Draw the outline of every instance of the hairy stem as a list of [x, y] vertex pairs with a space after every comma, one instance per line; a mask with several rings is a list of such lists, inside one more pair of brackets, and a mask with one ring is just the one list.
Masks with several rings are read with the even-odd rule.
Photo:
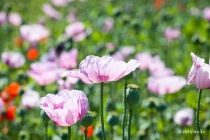
[[101, 83], [101, 122], [102, 134], [103, 140], [106, 140], [105, 131], [104, 126], [104, 122], [103, 109], [103, 83]]
[[196, 115], [196, 121], [197, 129], [199, 132], [199, 134], [200, 140], [202, 140], [202, 135], [200, 129], [199, 118], [200, 106], [200, 102], [202, 93], [202, 89], [199, 89], [198, 96], [197, 104]]
[[124, 84], [124, 89], [123, 102], [124, 106], [123, 113], [123, 119], [122, 132], [122, 140], [125, 140], [125, 134], [126, 120], [126, 111], [127, 107], [126, 100], [126, 92], [127, 86], [127, 82], [125, 79]]

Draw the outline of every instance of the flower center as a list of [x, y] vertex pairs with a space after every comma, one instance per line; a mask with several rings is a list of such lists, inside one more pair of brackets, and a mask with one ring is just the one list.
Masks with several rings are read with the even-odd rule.
[[99, 78], [101, 82], [108, 82], [109, 76], [107, 75], [99, 75], [98, 78]]

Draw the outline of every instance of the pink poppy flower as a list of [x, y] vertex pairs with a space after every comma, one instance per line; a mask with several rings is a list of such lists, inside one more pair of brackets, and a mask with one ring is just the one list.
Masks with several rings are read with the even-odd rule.
[[44, 5], [43, 3], [42, 10], [48, 17], [49, 17], [56, 20], [60, 19], [61, 16], [59, 12], [53, 8], [50, 4], [46, 3]]
[[193, 119], [194, 113], [193, 109], [189, 108], [182, 108], [184, 109], [179, 109], [181, 110], [177, 111], [174, 117], [174, 121], [177, 125], [184, 126], [191, 126], [193, 123]]
[[89, 55], [91, 56], [87, 56], [80, 64], [79, 69], [78, 71], [68, 71], [61, 76], [68, 76], [76, 78], [78, 78], [87, 84], [98, 83], [105, 82], [103, 83], [114, 81], [116, 81], [122, 78], [127, 75], [131, 72], [135, 70], [140, 64], [140, 62], [136, 60], [131, 60], [127, 63], [115, 59], [109, 56], [105, 56], [101, 57], [95, 56]]
[[193, 64], [190, 70], [188, 77], [188, 84], [195, 84], [196, 79], [196, 75], [199, 68], [205, 64], [205, 62], [204, 64], [205, 60], [197, 56], [193, 53], [191, 51], [191, 55], [193, 63]]
[[10, 13], [8, 16], [8, 22], [13, 25], [16, 26], [20, 26], [22, 22], [22, 19], [19, 13]]
[[33, 90], [27, 90], [22, 96], [21, 101], [21, 105], [26, 108], [29, 109], [31, 109], [39, 105], [39, 101], [40, 97], [38, 92]]
[[74, 85], [75, 84], [79, 81], [78, 80], [77, 78], [67, 77], [66, 80], [61, 79], [60, 78], [57, 82], [59, 86], [59, 89], [62, 90], [62, 89], [66, 89], [70, 90], [73, 89]]
[[0, 98], [0, 114], [1, 114], [4, 108], [4, 102], [2, 98]]
[[86, 39], [87, 34], [85, 30], [85, 27], [83, 23], [78, 21], [75, 22], [69, 25], [65, 28], [65, 35], [68, 37], [72, 37], [72, 39], [76, 42], [82, 41], [85, 37]]
[[3, 52], [1, 56], [2, 62], [7, 65], [13, 68], [18, 68], [24, 65], [25, 61], [25, 59], [23, 55], [21, 53], [17, 52]]
[[204, 18], [208, 21], [210, 21], [210, 7], [206, 7], [203, 12], [204, 14]]
[[51, 0], [53, 4], [54, 5], [59, 7], [63, 7], [69, 5], [67, 4], [73, 0]]
[[178, 29], [174, 29], [170, 27], [166, 28], [166, 29], [164, 33], [166, 39], [170, 41], [174, 40], [175, 39], [179, 38], [180, 34], [180, 30]]
[[66, 17], [68, 22], [72, 23], [77, 21], [78, 20], [77, 17], [77, 13], [76, 9], [72, 9], [69, 13], [67, 17]]
[[7, 17], [6, 12], [2, 11], [1, 13], [0, 11], [0, 25], [6, 23], [7, 21]]
[[153, 57], [147, 52], [143, 52], [138, 54], [135, 56], [135, 59], [141, 62], [141, 65], [139, 67], [140, 70], [145, 70], [149, 68], [149, 67], [153, 62]]
[[116, 52], [112, 55], [110, 56], [116, 59], [117, 60], [124, 61], [124, 57], [121, 52], [118, 51]]
[[76, 68], [77, 64], [78, 50], [74, 48], [75, 49], [72, 49], [68, 52], [62, 52], [59, 58], [59, 65], [61, 68], [70, 69]]
[[165, 63], [161, 60], [159, 56], [155, 56], [154, 58], [153, 56], [153, 60], [152, 62], [149, 66], [149, 71], [151, 75], [157, 77], [172, 76], [174, 73], [172, 69], [166, 68]]
[[88, 109], [89, 103], [88, 105], [88, 100], [84, 92], [77, 90], [71, 90], [71, 91], [64, 89], [65, 90], [61, 90], [57, 95], [52, 94], [48, 94], [40, 99], [40, 108], [43, 109], [53, 122], [58, 126], [70, 126], [76, 123], [85, 117], [86, 114]]
[[148, 82], [147, 86], [150, 92], [151, 91], [153, 93], [162, 95], [166, 94], [170, 94], [174, 93], [178, 91], [186, 85], [186, 81], [183, 77], [177, 76], [167, 76], [165, 77], [158, 78], [156, 77], [150, 77], [148, 80]]
[[112, 18], [106, 18], [104, 23], [103, 30], [103, 31], [108, 32], [109, 32], [113, 29], [114, 23], [114, 19]]
[[115, 44], [114, 44], [110, 42], [109, 42], [105, 44], [106, 49], [109, 51], [114, 51], [116, 48]]
[[50, 33], [48, 29], [46, 29], [43, 25], [37, 24], [33, 24], [29, 25], [24, 25], [20, 27], [20, 32], [21, 36], [24, 40], [25, 41], [32, 43], [36, 43], [42, 39], [48, 37]]
[[189, 86], [191, 84], [195, 84], [197, 88], [202, 89], [209, 89], [210, 87], [210, 65], [203, 62], [205, 61], [205, 60], [199, 57], [198, 57], [193, 53], [191, 53], [193, 64], [190, 70], [188, 77], [188, 82]]
[[128, 57], [135, 52], [135, 48], [132, 46], [123, 46], [125, 47], [121, 47], [119, 50], [120, 54], [121, 52], [122, 54], [126, 59]]
[[29, 76], [35, 80], [38, 84], [42, 86], [50, 84], [56, 80], [58, 76], [58, 73], [57, 64], [49, 62], [36, 62], [31, 64], [31, 68], [29, 72], [28, 70], [28, 76]]

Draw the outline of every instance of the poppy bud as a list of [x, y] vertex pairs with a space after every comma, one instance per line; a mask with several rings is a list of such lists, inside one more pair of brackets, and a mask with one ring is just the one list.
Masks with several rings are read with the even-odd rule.
[[158, 102], [157, 104], [158, 100], [157, 99], [153, 97], [149, 97], [146, 101], [145, 99], [145, 107], [152, 108], [158, 107], [157, 106]]
[[115, 8], [113, 11], [113, 13], [115, 17], [119, 17], [122, 13], [122, 8]]
[[81, 125], [87, 128], [88, 126], [92, 125], [93, 121], [93, 119], [91, 113], [87, 113], [86, 115], [80, 122]]
[[63, 130], [61, 135], [61, 139], [63, 140], [67, 140], [68, 138], [68, 131], [64, 130]]
[[210, 130], [210, 121], [206, 121], [204, 124], [204, 128], [207, 130]]
[[18, 113], [19, 116], [24, 117], [26, 114], [26, 110], [24, 109], [19, 109], [17, 113]]
[[27, 131], [23, 131], [23, 130], [19, 132], [19, 136], [20, 140], [28, 140], [29, 139], [29, 135]]
[[146, 132], [144, 130], [140, 130], [138, 133], [138, 139], [141, 140], [145, 139], [146, 137]]
[[126, 98], [126, 100], [129, 106], [131, 107], [135, 105], [139, 102], [140, 98], [140, 94], [138, 88], [140, 87], [134, 84], [129, 84], [126, 92], [127, 93]]
[[118, 124], [119, 122], [119, 118], [116, 113], [112, 112], [110, 112], [107, 118], [107, 122], [110, 126], [114, 126]]
[[164, 102], [159, 102], [156, 107], [157, 110], [161, 112], [165, 110], [167, 106], [166, 105]]
[[[103, 139], [102, 130], [102, 128], [101, 127], [97, 127], [95, 131], [95, 135], [100, 139]], [[106, 134], [106, 129], [105, 131], [105, 136]]]

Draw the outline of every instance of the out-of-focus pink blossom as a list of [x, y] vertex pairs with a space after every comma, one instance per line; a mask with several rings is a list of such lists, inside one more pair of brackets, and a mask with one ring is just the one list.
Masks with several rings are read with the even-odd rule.
[[21, 104], [22, 106], [28, 109], [34, 108], [35, 107], [39, 105], [39, 99], [40, 97], [38, 92], [33, 90], [28, 90], [22, 95]]
[[67, 4], [73, 0], [51, 0], [53, 4], [54, 5], [59, 7], [63, 7], [69, 5]]
[[115, 59], [109, 56], [105, 56], [101, 57], [95, 56], [89, 55], [91, 56], [87, 56], [80, 64], [79, 69], [78, 71], [68, 71], [61, 76], [67, 76], [71, 77], [78, 78], [87, 84], [100, 83], [104, 82], [104, 83], [113, 81], [117, 81], [127, 75], [131, 72], [135, 70], [140, 64], [140, 62], [136, 60], [131, 60], [127, 63]]
[[106, 18], [104, 23], [103, 30], [103, 31], [108, 32], [112, 30], [114, 25], [114, 19], [112, 18]]
[[206, 7], [203, 12], [204, 14], [204, 18], [208, 21], [210, 21], [210, 7]]
[[7, 21], [7, 16], [6, 12], [2, 11], [1, 13], [0, 11], [0, 25], [6, 23]]
[[38, 84], [42, 86], [50, 84], [56, 80], [58, 75], [57, 63], [56, 65], [56, 63], [48, 62], [36, 62], [31, 64], [31, 68], [29, 72], [28, 70], [28, 75], [35, 80]]
[[42, 6], [42, 11], [49, 17], [56, 20], [59, 19], [60, 19], [61, 16], [59, 12], [53, 8], [50, 4], [46, 3]]
[[22, 25], [20, 28], [20, 32], [21, 36], [24, 40], [25, 41], [32, 43], [35, 43], [49, 36], [50, 33], [48, 29], [46, 29], [43, 25], [37, 24], [32, 24], [30, 25]]
[[166, 28], [166, 29], [164, 33], [165, 38], [170, 41], [177, 39], [180, 37], [180, 30], [178, 29], [176, 29], [170, 27]]
[[59, 86], [59, 88], [60, 90], [65, 89], [72, 90], [75, 83], [76, 84], [78, 82], [78, 78], [67, 77], [66, 80], [61, 79], [60, 78], [57, 82]]
[[109, 51], [114, 51], [116, 48], [115, 44], [109, 42], [105, 44], [106, 49]]
[[135, 56], [135, 59], [141, 62], [141, 65], [139, 67], [140, 70], [144, 70], [148, 69], [150, 65], [153, 65], [153, 57], [147, 52], [143, 52], [138, 54]]
[[124, 57], [127, 58], [128, 57], [135, 52], [135, 48], [132, 46], [123, 46], [125, 47], [121, 47], [119, 50], [119, 52], [121, 52]]
[[177, 125], [184, 126], [191, 126], [193, 123], [193, 119], [194, 113], [193, 109], [189, 108], [182, 108], [184, 109], [179, 109], [181, 110], [177, 111], [174, 117], [174, 121]]
[[40, 99], [40, 108], [43, 109], [53, 122], [58, 126], [71, 126], [79, 121], [84, 118], [87, 112], [89, 104], [88, 105], [88, 100], [84, 92], [77, 90], [71, 90], [71, 91], [64, 89], [65, 90], [61, 90], [57, 95], [52, 94], [48, 94]]
[[206, 89], [210, 88], [210, 65], [203, 62], [205, 61], [205, 60], [197, 56], [193, 53], [191, 53], [191, 57], [192, 57], [193, 64], [188, 75], [188, 84], [195, 84], [197, 88], [202, 89]]
[[124, 57], [121, 52], [118, 51], [116, 52], [112, 55], [111, 56], [117, 60], [124, 61]]
[[85, 30], [85, 27], [83, 23], [78, 21], [75, 22], [69, 25], [65, 28], [65, 33], [67, 37], [72, 37], [72, 39], [76, 42], [82, 41], [82, 40], [86, 38], [87, 34]]
[[167, 94], [171, 94], [176, 92], [178, 91], [186, 85], [186, 81], [183, 77], [177, 76], [167, 76], [163, 77], [159, 77], [161, 78], [154, 77], [150, 77], [148, 80], [148, 84], [147, 86], [150, 92], [161, 95]]
[[62, 52], [59, 58], [59, 65], [61, 68], [70, 69], [76, 68], [78, 62], [77, 61], [78, 54], [78, 50], [74, 48], [75, 49], [72, 49], [68, 52]]
[[161, 60], [159, 56], [155, 56], [154, 58], [153, 56], [153, 60], [152, 62], [149, 66], [149, 71], [151, 75], [157, 77], [170, 76], [174, 74], [173, 70], [168, 68], [166, 68], [165, 63]]
[[22, 19], [19, 13], [10, 13], [8, 16], [8, 22], [13, 25], [16, 26], [20, 26], [22, 22]]
[[54, 49], [51, 49], [50, 51], [45, 54], [44, 53], [41, 57], [41, 61], [44, 62], [56, 62], [58, 58], [57, 59], [56, 53]]
[[18, 68], [24, 65], [25, 61], [25, 59], [23, 55], [21, 53], [17, 52], [3, 52], [1, 56], [1, 59], [3, 63], [13, 68]]
[[1, 114], [4, 108], [4, 102], [2, 98], [0, 98], [0, 114]]
[[77, 13], [76, 9], [72, 9], [69, 13], [67, 17], [67, 21], [71, 23], [78, 21], [77, 20]]

